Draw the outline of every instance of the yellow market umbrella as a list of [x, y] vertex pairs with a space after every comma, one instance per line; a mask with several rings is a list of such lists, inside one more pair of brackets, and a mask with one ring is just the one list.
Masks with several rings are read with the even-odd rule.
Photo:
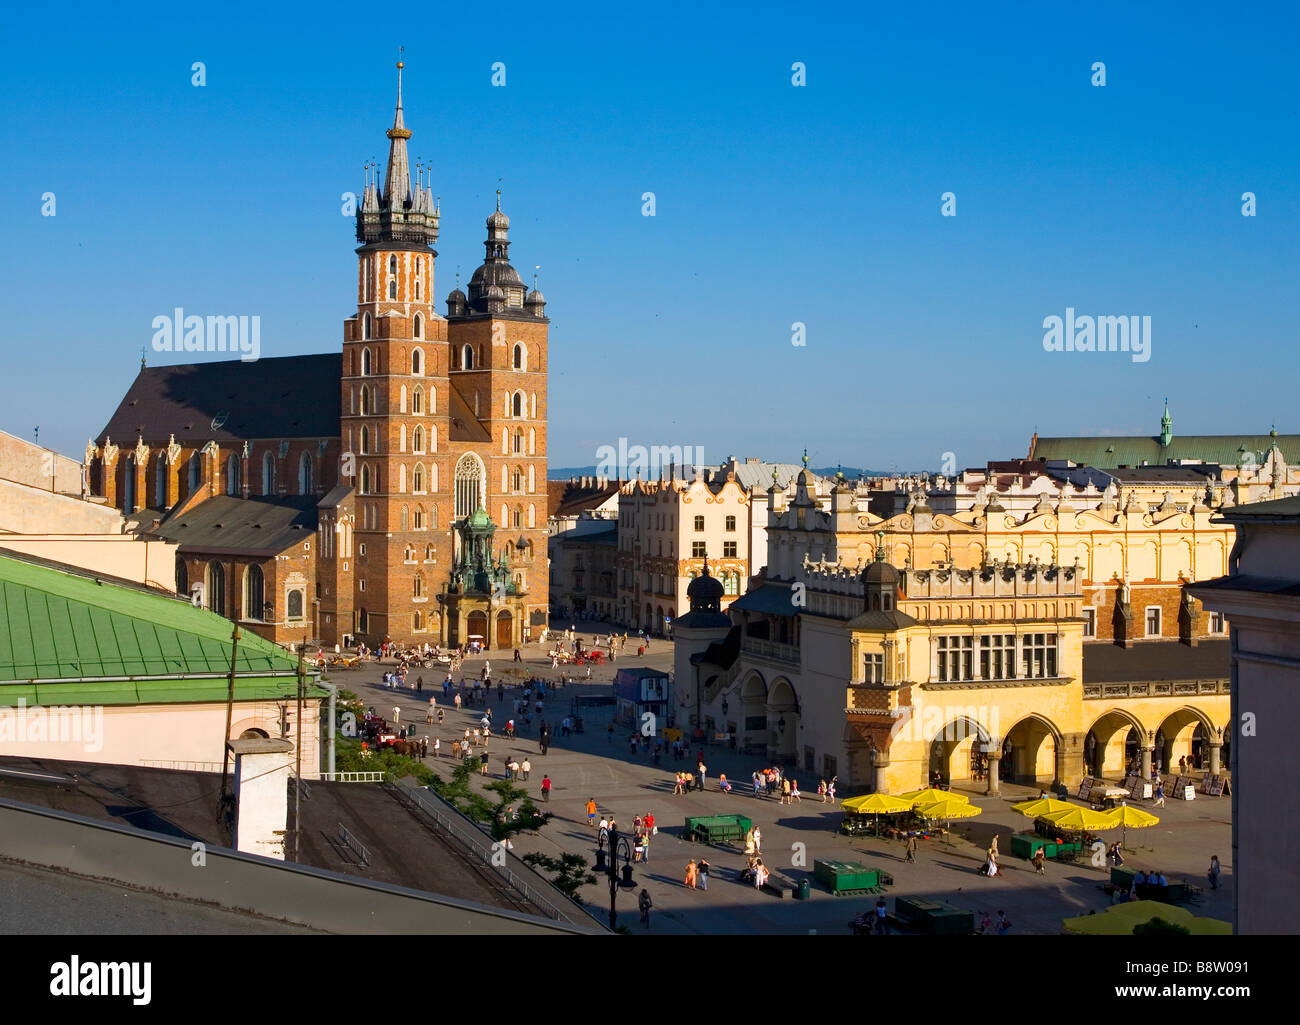
[[873, 815], [876, 833], [879, 834], [879, 816], [883, 814], [897, 814], [911, 810], [911, 803], [900, 798], [884, 794], [870, 794], [845, 800], [841, 804], [841, 809], [846, 812], [859, 815]]
[[908, 811], [912, 808], [912, 802], [898, 797], [878, 793], [847, 799], [841, 803], [841, 810], [855, 814], [895, 814]]
[[1123, 827], [1123, 842], [1126, 838], [1126, 828], [1146, 828], [1159, 823], [1160, 819], [1156, 816], [1142, 809], [1127, 805], [1122, 805], [1108, 813], [1116, 825]]
[[1067, 810], [1048, 813], [1039, 817], [1053, 825], [1063, 829], [1095, 832], [1118, 828], [1120, 824], [1114, 820], [1110, 813], [1105, 813], [1078, 806], [1073, 806]]
[[917, 813], [926, 818], [949, 820], [974, 817], [982, 813], [982, 809], [964, 800], [951, 799], [919, 805], [916, 809]]
[[1053, 798], [1040, 798], [1021, 802], [1013, 805], [1011, 809], [1027, 817], [1036, 818], [1055, 812], [1067, 811], [1077, 806], [1065, 801]]
[[912, 806], [940, 801], [955, 801], [968, 802], [964, 796], [947, 791], [931, 788], [927, 788], [909, 792], [898, 795], [900, 799], [908, 802]]

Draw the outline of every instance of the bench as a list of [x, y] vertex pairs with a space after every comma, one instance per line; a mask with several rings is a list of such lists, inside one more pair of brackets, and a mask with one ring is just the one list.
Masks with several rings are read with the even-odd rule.
[[798, 888], [796, 884], [786, 877], [769, 870], [769, 875], [767, 880], [760, 889], [781, 899], [788, 897], [794, 898]]

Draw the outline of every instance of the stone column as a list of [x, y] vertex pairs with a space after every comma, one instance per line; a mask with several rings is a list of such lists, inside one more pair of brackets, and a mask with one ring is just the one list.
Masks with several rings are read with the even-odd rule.
[[1212, 775], [1217, 775], [1221, 773], [1221, 742], [1216, 740], [1210, 740], [1206, 742], [1206, 748], [1208, 752], [1208, 757], [1207, 774]]
[[1066, 785], [1067, 773], [1067, 746], [1064, 738], [1058, 738], [1054, 745], [1054, 776], [1053, 783], [1054, 787]]
[[987, 777], [986, 796], [997, 796], [1000, 792], [999, 767], [1001, 756], [1000, 749], [995, 743], [989, 745], [986, 755], [987, 761]]
[[1141, 749], [1141, 773], [1143, 782], [1149, 782], [1151, 778], [1152, 766], [1152, 758], [1153, 748], [1146, 746]]
[[887, 793], [887, 770], [890, 764], [890, 759], [887, 752], [877, 751], [871, 753], [873, 777], [872, 787], [874, 793]]

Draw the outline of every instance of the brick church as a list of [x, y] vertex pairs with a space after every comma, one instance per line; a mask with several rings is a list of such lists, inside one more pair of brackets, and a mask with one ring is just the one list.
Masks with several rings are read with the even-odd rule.
[[176, 588], [261, 635], [283, 643], [308, 639], [331, 645], [356, 640], [457, 645], [478, 637], [488, 649], [510, 648], [538, 635], [547, 617], [546, 472], [546, 392], [549, 324], [541, 291], [527, 289], [509, 260], [508, 217], [498, 207], [486, 220], [485, 257], [464, 290], [451, 290], [443, 317], [433, 303], [439, 210], [421, 173], [411, 182], [399, 65], [398, 97], [384, 176], [368, 175], [356, 218], [357, 258], [356, 314], [344, 321], [342, 352], [243, 362], [231, 359], [142, 369], [86, 457], [89, 490], [123, 511], [143, 534], [179, 541]]

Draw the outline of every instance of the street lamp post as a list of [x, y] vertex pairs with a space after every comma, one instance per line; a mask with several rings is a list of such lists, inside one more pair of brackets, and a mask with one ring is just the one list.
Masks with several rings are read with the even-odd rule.
[[[636, 889], [632, 871], [633, 850], [628, 839], [619, 835], [616, 831], [610, 829], [608, 837], [608, 858], [603, 841], [599, 841], [595, 871], [608, 873], [610, 900], [610, 929], [615, 930], [617, 921], [616, 898], [619, 888]], [[620, 854], [624, 861], [620, 879], [619, 864]]]

